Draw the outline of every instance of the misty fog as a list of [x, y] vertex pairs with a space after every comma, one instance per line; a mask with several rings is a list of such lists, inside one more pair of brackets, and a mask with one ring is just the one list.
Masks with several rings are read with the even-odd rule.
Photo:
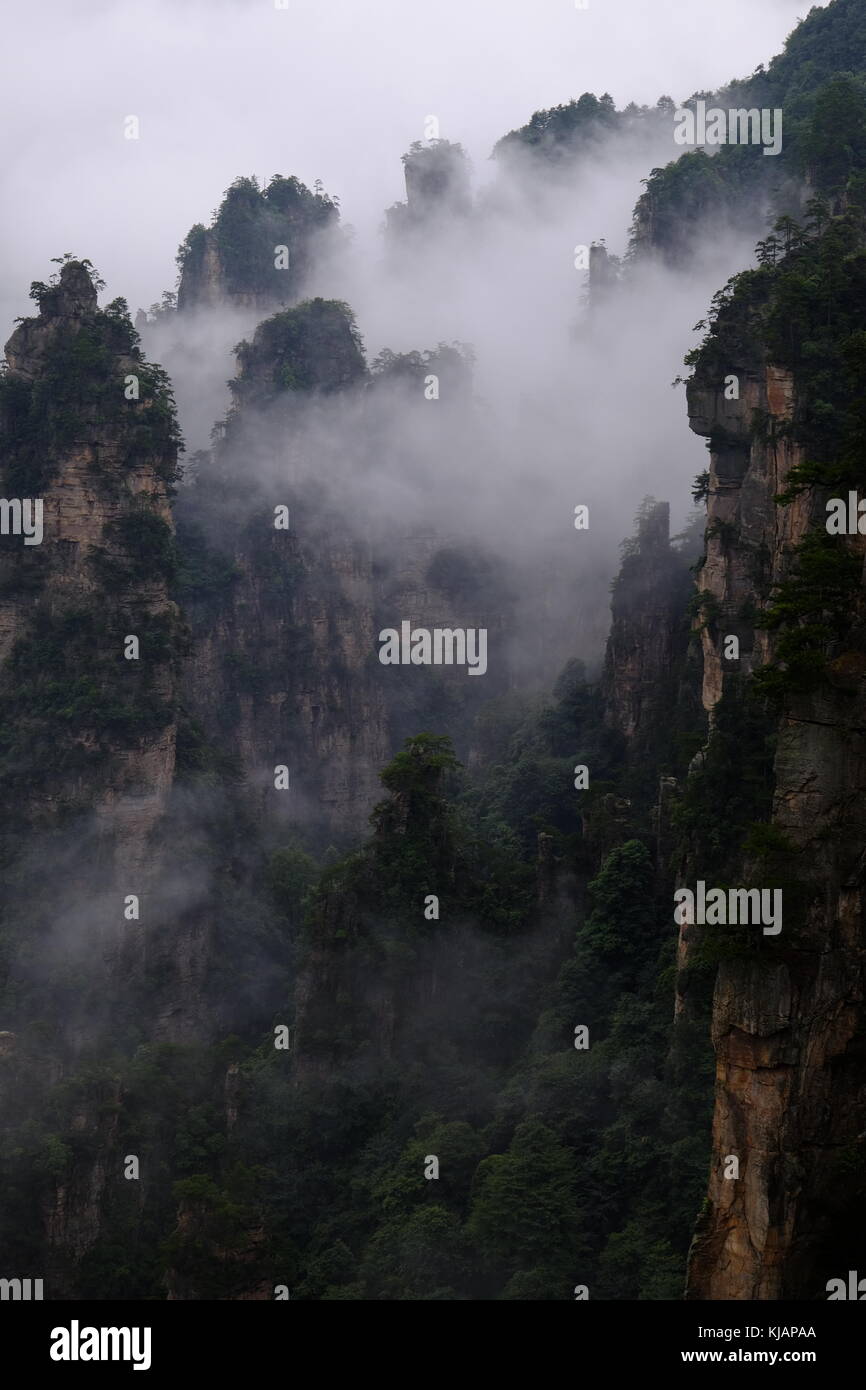
[[[105, 298], [124, 295], [134, 313], [175, 285], [174, 251], [193, 222], [206, 222], [237, 175], [293, 174], [339, 198], [344, 233], [305, 286], [305, 294], [347, 300], [356, 316], [369, 364], [380, 351], [434, 350], [439, 342], [468, 344], [475, 356], [472, 420], [450, 410], [445, 442], [424, 415], [398, 405], [376, 432], [388, 445], [360, 467], [351, 405], [319, 418], [312, 470], [344, 500], [346, 518], [365, 513], [387, 527], [424, 523], [508, 560], [527, 608], [559, 583], [564, 655], [580, 631], [590, 657], [598, 656], [607, 626], [606, 588], [637, 506], [647, 493], [671, 499], [674, 531], [687, 520], [689, 480], [703, 468], [703, 445], [687, 433], [682, 392], [669, 389], [711, 296], [728, 275], [748, 263], [759, 224], [700, 248], [690, 275], [634, 265], [602, 313], [586, 314], [586, 271], [574, 268], [574, 247], [603, 240], [613, 256], [626, 252], [632, 208], [651, 169], [677, 153], [668, 132], [643, 129], [584, 152], [556, 178], [540, 180], [515, 160], [489, 158], [495, 142], [538, 110], [589, 91], [610, 93], [618, 107], [715, 87], [780, 47], [797, 14], [793, 3], [715, 5], [708, 0], [656, 7], [599, 2], [582, 11], [562, 0], [545, 0], [542, 24], [536, 7], [510, 3], [357, 6], [292, 0], [285, 11], [263, 1], [162, 5], [98, 4], [78, 14], [54, 2], [16, 18], [20, 38], [45, 55], [36, 74], [5, 73], [12, 120], [6, 202], [16, 213], [7, 223], [2, 306], [10, 330], [14, 315], [29, 312], [25, 287], [65, 250], [90, 257], [107, 282]], [[159, 321], [145, 332], [145, 350], [172, 374], [189, 458], [228, 408], [233, 344], [252, 335], [261, 313], [225, 310]], [[442, 218], [401, 258], [390, 255], [382, 236], [385, 208], [405, 197], [400, 159], [434, 114], [443, 138], [461, 143], [470, 161], [473, 207], [467, 217]], [[286, 440], [272, 442], [260, 467], [280, 471]], [[572, 516], [578, 503], [590, 506], [590, 531], [576, 535]], [[133, 113], [142, 124], [139, 141], [123, 139], [123, 119]], [[28, 82], [28, 106], [15, 102], [22, 80]], [[98, 54], [99, 83], [86, 81]], [[583, 612], [574, 613], [575, 580]]]

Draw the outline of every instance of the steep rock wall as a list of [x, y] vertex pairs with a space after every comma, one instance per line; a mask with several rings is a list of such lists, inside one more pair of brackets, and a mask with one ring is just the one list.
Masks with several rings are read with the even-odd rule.
[[[850, 1174], [863, 1160], [866, 1110], [863, 895], [866, 836], [858, 809], [866, 792], [866, 687], [861, 642], [863, 623], [857, 620], [843, 649], [834, 652], [826, 681], [815, 693], [791, 694], [778, 718], [772, 826], [778, 837], [787, 890], [782, 934], [750, 959], [723, 960], [718, 969], [712, 1026], [717, 1068], [711, 1183], [690, 1259], [687, 1297], [694, 1299], [823, 1298], [826, 1280], [856, 1266], [863, 1245]], [[704, 704], [711, 717], [726, 688], [773, 657], [775, 635], [755, 626], [755, 611], [791, 572], [791, 550], [823, 516], [821, 501], [808, 491], [784, 507], [775, 501], [804, 452], [785, 432], [797, 406], [791, 374], [770, 364], [744, 379], [736, 402], [699, 380], [688, 393], [692, 429], [711, 438], [707, 555], [697, 586], [709, 599], [703, 606]], [[682, 928], [679, 961], [682, 972], [688, 964], [696, 929]], [[739, 636], [740, 661], [724, 659], [724, 637]], [[727, 1155], [739, 1157], [739, 1178], [724, 1178]], [[746, 859], [742, 866], [744, 884], [759, 866]], [[866, 544], [859, 536], [849, 543], [862, 559]]]

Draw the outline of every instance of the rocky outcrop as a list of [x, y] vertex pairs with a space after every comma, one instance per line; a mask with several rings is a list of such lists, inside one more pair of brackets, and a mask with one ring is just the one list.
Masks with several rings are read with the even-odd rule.
[[[863, 899], [866, 835], [858, 809], [866, 792], [866, 683], [857, 600], [849, 638], [833, 654], [826, 680], [813, 692], [790, 693], [778, 718], [769, 853], [741, 861], [741, 881], [784, 883], [783, 932], [744, 956], [722, 959], [717, 975], [712, 1024], [717, 1063], [712, 1165], [707, 1202], [691, 1252], [687, 1297], [694, 1299], [826, 1298], [825, 1284], [862, 1260], [858, 1200], [849, 1176], [866, 1157], [866, 1067], [861, 1046], [866, 1014]], [[698, 576], [704, 668], [703, 699], [711, 717], [726, 689], [774, 657], [774, 635], [755, 626], [756, 613], [792, 566], [791, 549], [825, 513], [813, 489], [783, 507], [775, 501], [803, 454], [786, 429], [798, 408], [791, 374], [768, 363], [740, 379], [739, 400], [726, 400], [723, 388], [698, 379], [688, 393], [692, 428], [711, 439], [706, 563]], [[680, 968], [690, 961], [689, 928], [682, 929]], [[739, 660], [725, 659], [725, 638], [738, 638]], [[859, 536], [849, 543], [862, 560], [866, 544]], [[738, 1176], [732, 1176], [730, 1158], [738, 1159]]]
[[[172, 520], [170, 502], [178, 449], [169, 397], [159, 372], [142, 361], [129, 321], [116, 305], [99, 311], [96, 290], [86, 265], [72, 260], [63, 265], [56, 286], [39, 286], [40, 317], [24, 320], [7, 343], [2, 412], [5, 496], [26, 494], [42, 507], [41, 542], [28, 547], [21, 536], [5, 535], [0, 560], [0, 683], [8, 716], [18, 721], [18, 740], [5, 748], [4, 772], [16, 789], [18, 825], [32, 816], [43, 827], [80, 806], [94, 816], [100, 839], [110, 838], [126, 873], [135, 878], [146, 864], [148, 839], [164, 810], [174, 770], [176, 654], [182, 639], [178, 611], [168, 596]], [[42, 728], [53, 746], [55, 765], [50, 777], [37, 749]]]
[[178, 253], [180, 272], [177, 306], [180, 313], [226, 306], [267, 312], [298, 300], [318, 254], [326, 249], [336, 234], [339, 217], [336, 203], [319, 191], [311, 192], [298, 179], [275, 176], [262, 188], [256, 179], [239, 178], [230, 186], [210, 228], [197, 223], [188, 234]]
[[[164, 867], [159, 845], [175, 774], [178, 670], [186, 637], [177, 607], [169, 598], [173, 539], [171, 504], [179, 448], [170, 391], [160, 370], [144, 361], [121, 300], [101, 310], [89, 265], [68, 260], [53, 284], [33, 286], [40, 314], [21, 323], [8, 342], [0, 395], [4, 497], [41, 504], [42, 534], [32, 546], [13, 530], [0, 541], [0, 701], [4, 728], [0, 764], [6, 950], [3, 969], [13, 985], [6, 999], [18, 1036], [2, 1078], [4, 1111], [20, 1118], [30, 1113], [82, 1050], [95, 1045], [117, 1022], [153, 960], [153, 907]], [[69, 1270], [99, 1238], [108, 1192], [119, 1176], [116, 1132], [121, 1083], [116, 1079], [91, 1100], [83, 1097], [68, 1118], [70, 1145], [50, 1140], [40, 1171], [57, 1176], [40, 1198], [51, 1297], [70, 1291]]]
[[407, 199], [405, 203], [397, 203], [387, 210], [386, 231], [394, 243], [410, 235], [442, 225], [449, 219], [465, 217], [470, 211], [472, 204], [468, 165], [465, 153], [459, 144], [436, 138], [424, 143], [415, 141], [403, 158], [403, 162]]
[[[806, 495], [785, 508], [777, 505], [774, 498], [784, 490], [793, 467], [803, 461], [802, 449], [786, 431], [794, 410], [792, 374], [768, 363], [752, 374], [731, 375], [731, 386], [710, 386], [698, 380], [688, 386], [689, 418], [692, 429], [711, 440], [707, 511], [706, 556], [696, 582], [702, 598], [699, 622], [704, 664], [703, 705], [710, 713], [723, 693], [726, 675], [749, 674], [768, 660], [771, 642], [765, 629], [756, 627], [755, 620], [771, 590], [789, 573], [791, 548], [801, 541], [812, 520], [813, 508]], [[739, 655], [727, 658], [725, 650], [728, 638], [735, 636]], [[728, 399], [728, 392], [736, 389], [736, 399]]]

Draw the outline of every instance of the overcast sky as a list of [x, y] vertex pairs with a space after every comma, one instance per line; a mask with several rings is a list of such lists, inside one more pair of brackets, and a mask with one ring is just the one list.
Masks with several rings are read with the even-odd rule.
[[[48, 275], [50, 258], [65, 251], [90, 257], [108, 282], [108, 292], [145, 306], [174, 284], [176, 247], [193, 221], [207, 221], [229, 182], [239, 173], [296, 174], [310, 185], [318, 176], [341, 200], [345, 219], [365, 228], [403, 193], [400, 155], [435, 113], [443, 136], [464, 142], [480, 179], [493, 142], [539, 109], [590, 91], [610, 91], [618, 105], [653, 102], [664, 92], [678, 99], [747, 73], [776, 53], [806, 6], [795, 0], [592, 0], [584, 11], [567, 0], [295, 0], [283, 11], [270, 0], [48, 0], [20, 3], [5, 12], [2, 77], [4, 116], [2, 281], [0, 288], [3, 341], [15, 314], [28, 313], [28, 282]], [[123, 118], [134, 113], [140, 119], [140, 140], [124, 139]]]

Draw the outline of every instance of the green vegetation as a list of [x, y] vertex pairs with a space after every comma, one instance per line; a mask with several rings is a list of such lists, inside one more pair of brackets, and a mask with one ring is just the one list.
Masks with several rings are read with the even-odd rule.
[[244, 401], [272, 397], [279, 394], [319, 390], [327, 392], [343, 389], [363, 380], [366, 374], [362, 343], [352, 311], [346, 303], [315, 298], [269, 318], [258, 326], [252, 343], [242, 342], [235, 348], [242, 373], [232, 384], [237, 400]]
[[[102, 1057], [90, 1081], [84, 1059], [75, 1064], [80, 1079], [53, 1097], [52, 1128], [39, 1138], [40, 1164], [20, 1137], [9, 1180], [24, 1212], [44, 1198], [57, 1174], [87, 1160], [76, 1144], [75, 1114], [117, 1092], [111, 1076], [124, 1075], [117, 1141], [125, 1152], [148, 1151], [151, 1177], [143, 1210], [133, 1211], [123, 1184], [107, 1200], [104, 1229], [75, 1278], [85, 1291], [104, 1287], [130, 1297], [164, 1297], [165, 1281], [182, 1297], [224, 1297], [285, 1282], [296, 1299], [571, 1300], [577, 1282], [611, 1297], [678, 1298], [686, 1249], [705, 1173], [709, 1058], [702, 1038], [688, 1043], [688, 1061], [670, 1062], [670, 909], [657, 900], [656, 866], [644, 840], [626, 837], [592, 873], [579, 821], [606, 792], [573, 793], [570, 772], [578, 753], [616, 782], [623, 774], [598, 694], [573, 662], [549, 704], [504, 704], [485, 735], [500, 754], [477, 783], [466, 778], [446, 737], [430, 733], [413, 737], [381, 773], [386, 796], [372, 815], [372, 837], [359, 851], [320, 866], [300, 845], [286, 844], [258, 862], [256, 897], [241, 897], [227, 839], [213, 923], [221, 970], [209, 987], [280, 999], [298, 958], [330, 961], [327, 983], [313, 974], [302, 1013], [299, 1060], [327, 1067], [313, 1084], [293, 1085], [292, 1054], [276, 1053], [267, 1013], [258, 1036], [199, 1049], [145, 1045], [133, 1024], [131, 1057]], [[183, 771], [204, 785], [221, 775], [200, 729], [182, 715], [178, 751]], [[537, 876], [538, 835], [553, 837], [552, 869], [560, 886], [540, 933]], [[163, 988], [172, 964], [156, 936], [145, 988]], [[238, 1062], [236, 1118], [225, 1126], [226, 1064]], [[690, 1081], [670, 1095], [670, 1066], [686, 1067]], [[590, 1027], [590, 1050], [574, 1048], [576, 1024]], [[439, 919], [423, 915], [428, 891], [440, 897]], [[575, 876], [588, 889], [589, 906], [577, 911]], [[430, 1154], [440, 1161], [439, 1179], [423, 1179]], [[392, 1042], [379, 1052], [388, 1017]], [[293, 1015], [274, 1003], [278, 1022]]]
[[861, 199], [866, 151], [866, 29], [860, 0], [837, 0], [823, 8], [813, 8], [788, 39], [783, 53], [743, 81], [736, 81], [716, 93], [698, 93], [710, 107], [783, 110], [783, 143], [780, 155], [767, 159], [758, 145], [723, 145], [711, 156], [698, 149], [663, 167], [653, 170], [635, 210], [632, 249], [648, 244], [675, 264], [693, 254], [702, 226], [720, 228], [732, 215], [740, 225], [745, 212], [759, 216], [765, 199], [770, 198], [779, 213], [798, 212], [796, 187], [807, 174], [814, 189], [828, 198]]
[[8, 793], [47, 783], [62, 770], [95, 764], [104, 748], [116, 740], [133, 739], [160, 729], [170, 721], [173, 713], [159, 693], [159, 664], [176, 656], [177, 638], [171, 617], [136, 617], [135, 629], [149, 660], [137, 662], [123, 660], [124, 636], [131, 630], [129, 615], [119, 611], [108, 614], [102, 604], [62, 610], [37, 608], [28, 635], [15, 643], [5, 666], [0, 691], [0, 770]]
[[862, 587], [862, 559], [822, 529], [808, 533], [794, 552], [791, 574], [776, 589], [759, 625], [778, 633], [773, 660], [754, 674], [753, 681], [757, 690], [773, 702], [780, 703], [790, 694], [814, 691], [825, 680], [833, 644], [839, 644], [849, 631], [856, 613], [856, 602]]
[[[188, 301], [195, 302], [194, 288], [204, 274], [208, 236], [213, 238], [229, 294], [257, 294], [271, 299], [275, 304], [286, 303], [296, 297], [309, 267], [315, 234], [338, 224], [338, 204], [322, 192], [312, 192], [296, 178], [276, 175], [263, 189], [256, 178], [239, 177], [231, 184], [214, 216], [210, 233], [201, 223], [193, 225], [177, 252], [177, 261], [181, 279], [180, 308]], [[284, 269], [275, 267], [275, 249], [278, 245], [288, 247], [288, 265]]]
[[[173, 532], [168, 521], [146, 506], [139, 505], [107, 524], [102, 535], [107, 545], [94, 550], [91, 561], [106, 587], [135, 585], [173, 580], [176, 568], [176, 558]], [[109, 557], [108, 546], [113, 551]]]
[[[712, 733], [697, 765], [692, 771], [674, 816], [681, 846], [701, 868], [701, 877], [717, 885], [735, 877], [744, 842], [757, 822], [768, 820], [772, 809], [773, 761], [775, 750], [775, 722], [754, 696], [750, 683], [728, 681], [722, 698], [715, 705]], [[718, 815], [718, 807], [724, 806], [724, 815]]]
[[632, 253], [645, 244], [659, 250], [671, 264], [677, 264], [688, 258], [700, 242], [702, 233], [711, 221], [718, 226], [742, 217], [750, 202], [757, 206], [766, 165], [777, 161], [764, 159], [763, 164], [753, 156], [762, 152], [751, 146], [726, 145], [711, 156], [701, 149], [692, 150], [667, 165], [654, 169], [644, 182], [645, 190], [636, 203], [632, 235]]
[[[98, 309], [97, 292], [102, 284], [89, 264], [66, 255], [51, 283], [34, 283], [31, 293], [40, 305], [40, 317], [19, 330], [40, 360], [40, 371], [32, 380], [10, 368], [0, 379], [0, 434], [4, 448], [4, 486], [8, 493], [42, 491], [61, 467], [86, 462], [93, 499], [108, 517], [97, 545], [87, 547], [72, 538], [19, 554], [2, 545], [4, 594], [27, 604], [27, 622], [12, 645], [0, 676], [0, 770], [6, 794], [4, 834], [24, 834], [25, 824], [16, 828], [13, 802], [49, 788], [56, 777], [79, 789], [60, 803], [66, 813], [84, 792], [86, 779], [118, 744], [138, 745], [170, 724], [174, 714], [166, 692], [184, 644], [183, 626], [170, 610], [155, 612], [140, 600], [142, 588], [153, 597], [174, 572], [175, 550], [170, 523], [130, 473], [147, 467], [172, 493], [180, 444], [172, 394], [163, 370], [144, 361], [123, 299]], [[139, 637], [142, 660], [124, 660], [124, 644], [128, 633]], [[139, 398], [126, 398], [127, 377], [137, 378]], [[71, 569], [84, 583], [65, 583]]]
[[[151, 465], [171, 493], [178, 476], [178, 454], [182, 446], [171, 388], [165, 371], [144, 361], [125, 301], [117, 298], [102, 311], [95, 306], [95, 292], [92, 311], [73, 321], [60, 320], [61, 328], [44, 341], [40, 373], [34, 382], [5, 370], [0, 376], [0, 445], [3, 450], [6, 485], [12, 495], [38, 495], [52, 478], [62, 458], [74, 450], [88, 448], [92, 437], [117, 435], [123, 469]], [[34, 283], [30, 291], [43, 314], [52, 315], [62, 291], [62, 274], [82, 263], [67, 261], [57, 284]], [[138, 377], [138, 399], [126, 399], [126, 376]]]
[[[412, 731], [385, 769], [367, 840], [345, 853], [252, 814], [262, 783], [246, 786], [216, 731], [165, 696], [185, 634], [173, 617], [141, 614], [135, 590], [165, 583], [211, 635], [228, 612], [239, 628], [250, 610], [230, 611], [239, 574], [212, 498], [242, 492], [248, 478], [218, 476], [216, 484], [196, 488], [199, 516], [182, 500], [177, 546], [163, 517], [125, 499], [88, 568], [100, 589], [74, 606], [44, 595], [38, 560], [25, 559], [15, 582], [29, 606], [27, 632], [14, 643], [0, 688], [0, 766], [7, 795], [0, 860], [14, 891], [33, 882], [32, 864], [14, 856], [19, 806], [37, 787], [58, 823], [41, 827], [39, 855], [74, 863], [91, 829], [78, 815], [68, 845], [61, 831], [109, 758], [177, 721], [178, 784], [163, 827], [165, 900], [154, 894], [146, 921], [106, 936], [115, 985], [97, 1045], [82, 1044], [76, 1021], [101, 1005], [90, 960], [77, 959], [74, 912], [54, 932], [39, 894], [26, 889], [20, 921], [0, 903], [0, 965], [5, 1025], [21, 1027], [20, 1060], [0, 1075], [10, 1121], [0, 1134], [4, 1188], [0, 1240], [12, 1268], [39, 1268], [45, 1212], [128, 1153], [147, 1153], [147, 1183], [105, 1180], [99, 1234], [76, 1267], [56, 1255], [57, 1280], [83, 1297], [226, 1299], [287, 1285], [294, 1300], [572, 1301], [575, 1284], [601, 1299], [678, 1299], [709, 1160], [713, 1065], [707, 1014], [716, 969], [760, 966], [780, 948], [739, 933], [704, 933], [692, 952], [686, 1016], [671, 1024], [676, 941], [670, 883], [685, 864], [716, 885], [741, 882], [745, 864], [784, 880], [791, 941], [812, 888], [791, 870], [795, 848], [771, 821], [777, 718], [755, 694], [786, 697], [825, 681], [856, 617], [859, 559], [816, 529], [800, 544], [762, 619], [777, 636], [777, 660], [754, 679], [728, 679], [707, 740], [688, 616], [718, 635], [723, 607], [706, 590], [687, 598], [693, 527], [679, 550], [669, 544], [658, 504], [645, 500], [613, 591], [620, 632], [649, 610], [669, 648], [639, 735], [628, 750], [610, 726], [610, 700], [577, 660], [568, 664], [549, 697], [501, 692], [466, 731], [474, 759], [467, 771], [442, 729], [465, 709], [445, 685], [432, 684], [424, 719], [408, 699], [393, 724]], [[801, 222], [784, 215], [758, 249], [758, 263], [715, 297], [706, 338], [689, 359], [703, 385], [774, 363], [793, 372], [796, 408], [788, 436], [806, 451], [780, 502], [806, 497], [820, 515], [821, 490], [859, 482], [866, 428], [862, 5], [842, 0], [811, 14], [775, 65], [728, 89], [733, 104], [785, 104], [787, 173], [814, 167], [820, 192]], [[0, 426], [18, 491], [28, 492], [96, 426], [116, 426], [123, 469], [156, 458], [170, 486], [176, 438], [167, 383], [143, 363], [121, 301], [56, 337], [46, 368], [56, 399], [7, 372], [0, 385]], [[349, 307], [316, 298], [267, 319], [242, 348], [235, 400], [291, 403], [299, 393], [412, 381], [442, 367], [469, 381], [460, 345], [425, 354], [382, 352], [369, 373]], [[335, 223], [335, 203], [291, 179], [235, 181], [209, 230], [195, 225], [178, 254], [188, 288], [213, 244], [234, 292], [286, 294], [273, 275], [273, 244], [286, 241], [297, 269], [312, 231]], [[746, 149], [692, 155], [652, 175], [639, 211], [640, 229], [671, 252], [725, 201], [741, 216], [773, 163]], [[548, 167], [637, 117], [588, 95], [535, 117], [498, 147], [537, 154]], [[260, 542], [253, 527], [241, 535], [253, 578], [271, 598], [287, 661], [303, 665], [310, 653], [292, 607], [309, 576], [291, 548]], [[256, 659], [257, 615], [251, 635], [211, 661], [217, 723], [236, 724], [236, 704], [277, 698], [293, 716], [284, 686]], [[504, 592], [496, 569], [449, 545], [431, 557], [423, 581], [452, 601]], [[410, 193], [434, 200], [463, 158], [446, 142], [406, 157]], [[171, 1028], [183, 989], [229, 1037], [194, 1046], [151, 1042], [155, 1027]], [[116, 389], [126, 361], [146, 385], [137, 404]], [[156, 663], [123, 662], [123, 635], [132, 630]], [[58, 286], [33, 286], [46, 314], [58, 305]], [[665, 99], [638, 120], [670, 123], [673, 103]], [[274, 1028], [295, 1028], [291, 1051], [274, 1049]], [[742, 554], [743, 538], [719, 522], [714, 534]], [[841, 1148], [835, 1172], [858, 1171], [858, 1155]], [[756, 414], [750, 440], [781, 441]], [[590, 766], [590, 788], [574, 788], [575, 764]], [[762, 576], [769, 560], [756, 548], [745, 559]], [[710, 475], [700, 474], [694, 496], [706, 499]]]
[[[584, 93], [579, 99], [545, 110], [535, 112], [527, 125], [502, 137], [495, 146], [492, 156], [500, 158], [522, 148], [540, 155], [547, 161], [558, 162], [573, 156], [586, 140], [597, 140], [614, 131], [621, 129], [634, 119], [636, 108], [630, 108], [628, 114], [617, 112], [612, 98], [607, 92], [597, 99], [592, 93]], [[663, 111], [666, 98], [662, 98], [656, 111]], [[644, 107], [641, 114], [645, 117], [649, 114]]]
[[[821, 198], [811, 201], [803, 226], [788, 217], [777, 220], [773, 234], [758, 246], [759, 267], [735, 276], [715, 298], [705, 339], [687, 358], [699, 383], [715, 384], [729, 371], [758, 370], [763, 360], [791, 371], [796, 403], [793, 419], [785, 427], [786, 436], [800, 445], [805, 458], [791, 469], [778, 503], [785, 506], [805, 494], [814, 494], [812, 509], [817, 524], [791, 552], [789, 573], [775, 588], [756, 624], [776, 634], [773, 659], [753, 676], [754, 689], [777, 706], [793, 695], [814, 692], [827, 677], [828, 667], [856, 620], [862, 562], [843, 538], [827, 535], [823, 502], [828, 495], [845, 495], [861, 481], [866, 445], [866, 334], [861, 327], [866, 309], [866, 217], [856, 205], [834, 216]], [[711, 600], [698, 593], [692, 607], [711, 625], [719, 617]], [[725, 545], [735, 539], [729, 524], [717, 522], [706, 534], [717, 534]]]
[[176, 528], [176, 545], [174, 583], [171, 596], [183, 607], [196, 600], [212, 606], [218, 605], [226, 593], [238, 580], [240, 572], [234, 562], [208, 544], [202, 528], [194, 523], [178, 520]]

